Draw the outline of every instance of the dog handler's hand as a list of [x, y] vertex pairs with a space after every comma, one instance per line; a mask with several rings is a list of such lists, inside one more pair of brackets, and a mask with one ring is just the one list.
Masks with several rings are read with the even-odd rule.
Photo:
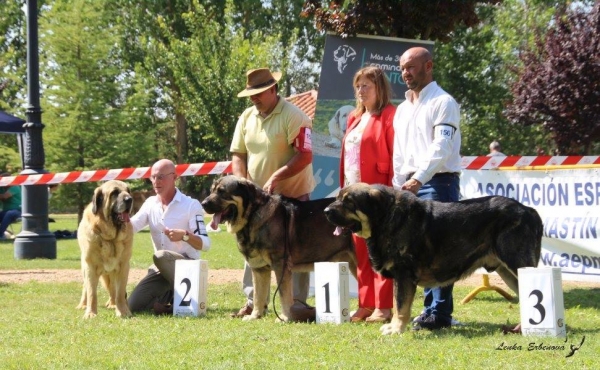
[[170, 229], [167, 227], [166, 226], [164, 232], [171, 241], [180, 241], [185, 233], [185, 231], [184, 230], [182, 235], [181, 230], [171, 229]]
[[276, 186], [276, 180], [271, 177], [263, 187], [263, 190], [269, 194], [273, 194]]
[[422, 183], [415, 179], [411, 178], [402, 185], [401, 189], [403, 190], [407, 190], [411, 192], [416, 195], [422, 185]]

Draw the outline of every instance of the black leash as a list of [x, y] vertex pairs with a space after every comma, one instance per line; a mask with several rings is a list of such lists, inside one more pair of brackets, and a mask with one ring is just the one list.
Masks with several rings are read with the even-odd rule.
[[[285, 232], [284, 243], [284, 252], [282, 268], [282, 273], [277, 285], [275, 292], [273, 293], [272, 302], [273, 310], [277, 318], [281, 321], [283, 321], [277, 312], [275, 304], [275, 298], [279, 290], [285, 274], [285, 270], [288, 264], [288, 258], [290, 246], [289, 245], [289, 238], [291, 231], [289, 228], [288, 212], [285, 212], [284, 218], [284, 228]], [[294, 302], [298, 302], [302, 304], [307, 308], [311, 307], [305, 302], [303, 302], [297, 299], [293, 299]], [[291, 317], [287, 319], [291, 321]], [[293, 272], [292, 274], [292, 280], [293, 278]], [[284, 209], [286, 207], [284, 204]]]
[[[272, 298], [272, 304], [273, 310], [277, 318], [281, 321], [283, 321], [277, 312], [275, 304], [275, 298], [280, 288], [280, 286], [284, 277], [285, 271], [287, 264], [288, 252], [289, 248], [288, 231], [288, 212], [283, 212], [285, 213], [283, 218], [284, 220], [284, 228], [285, 232], [284, 243], [284, 252], [281, 276], [277, 284], [277, 286]], [[285, 204], [284, 207], [285, 210]]]

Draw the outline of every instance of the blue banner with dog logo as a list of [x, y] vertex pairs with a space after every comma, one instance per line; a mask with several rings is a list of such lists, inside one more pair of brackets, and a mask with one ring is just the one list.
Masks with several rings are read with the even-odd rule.
[[312, 139], [313, 155], [313, 166], [317, 187], [313, 192], [311, 198], [316, 199], [335, 195], [339, 189], [339, 165], [341, 142], [345, 133], [348, 114], [354, 109], [355, 101], [353, 83], [353, 78], [356, 71], [363, 67], [373, 65], [379, 66], [385, 73], [391, 83], [393, 94], [394, 104], [398, 104], [404, 97], [406, 87], [401, 77], [399, 62], [401, 56], [407, 49], [417, 46], [424, 47], [433, 52], [433, 42], [385, 37], [360, 35], [356, 37], [344, 38], [330, 34], [327, 35], [320, 77], [318, 98], [313, 125]]

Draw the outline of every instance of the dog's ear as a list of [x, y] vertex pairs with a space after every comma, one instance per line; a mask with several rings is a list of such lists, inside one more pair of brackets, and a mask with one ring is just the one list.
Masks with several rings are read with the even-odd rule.
[[[134, 210], [134, 204], [133, 199], [132, 192], [127, 184], [126, 189], [126, 190], [129, 196], [129, 199], [131, 199], [129, 202], [128, 213], [132, 214]], [[126, 200], [127, 202], [127, 199]]]
[[210, 191], [212, 192], [218, 185], [221, 181], [223, 179], [228, 176], [233, 176], [231, 175], [226, 175], [222, 174], [219, 176], [215, 176], [212, 183], [210, 187]]
[[338, 109], [335, 114], [334, 116], [335, 120], [335, 121], [339, 123], [340, 121], [341, 109]]
[[377, 185], [370, 185], [364, 184], [367, 185], [355, 194], [355, 199], [356, 205], [363, 213], [367, 214], [374, 219], [382, 217], [386, 214], [389, 206], [389, 201], [388, 196], [384, 188]]
[[102, 208], [103, 200], [103, 195], [101, 187], [97, 187], [94, 192], [94, 194], [92, 200], [92, 213], [96, 215]]
[[383, 195], [381, 190], [377, 188], [373, 187], [370, 187], [368, 191], [368, 194], [370, 198], [374, 198], [376, 200], [380, 200], [382, 196]]
[[250, 211], [252, 203], [259, 205], [266, 204], [270, 198], [269, 194], [260, 187], [255, 183], [248, 179], [244, 179], [244, 181], [240, 182], [240, 188], [243, 192], [243, 195], [241, 194], [244, 201], [244, 208]]

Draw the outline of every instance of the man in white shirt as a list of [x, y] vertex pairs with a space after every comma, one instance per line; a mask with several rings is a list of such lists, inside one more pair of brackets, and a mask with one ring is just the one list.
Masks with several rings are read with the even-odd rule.
[[152, 166], [150, 178], [156, 195], [147, 199], [139, 210], [130, 220], [135, 233], [149, 225], [154, 251], [153, 259], [154, 264], [148, 268], [148, 273], [137, 285], [129, 297], [128, 303], [132, 312], [154, 309], [155, 313], [168, 313], [174, 290], [175, 261], [179, 259], [200, 259], [200, 251], [207, 251], [211, 248], [204, 222], [204, 212], [199, 201], [181, 193], [175, 186], [177, 176], [174, 163], [167, 159], [161, 159]]
[[[459, 123], [460, 119], [459, 106], [453, 98], [436, 84], [433, 78], [433, 60], [429, 51], [421, 47], [415, 47], [406, 51], [399, 60], [403, 79], [409, 89], [406, 93], [406, 100], [398, 106], [394, 119], [395, 134], [393, 159], [394, 175], [392, 182], [394, 188], [411, 191], [420, 198], [445, 202], [458, 201], [459, 195], [459, 176], [461, 168], [460, 152], [461, 140]], [[433, 330], [451, 326], [453, 306], [452, 296], [453, 284], [445, 287], [425, 288], [424, 310], [415, 320], [415, 330], [423, 328]]]

